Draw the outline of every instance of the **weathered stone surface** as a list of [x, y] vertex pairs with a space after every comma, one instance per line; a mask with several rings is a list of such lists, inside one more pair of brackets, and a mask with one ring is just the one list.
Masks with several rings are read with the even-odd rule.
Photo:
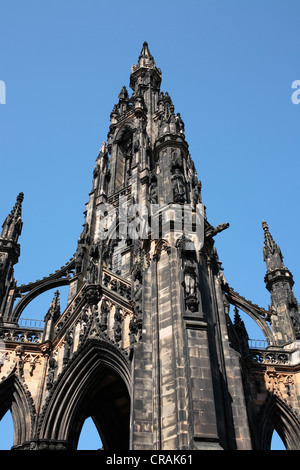
[[[265, 282], [271, 296], [271, 308], [267, 311], [241, 296], [226, 281], [214, 244], [214, 237], [229, 227], [227, 222], [214, 227], [209, 224], [202, 204], [201, 185], [185, 139], [184, 124], [169, 95], [161, 91], [161, 71], [157, 66], [145, 42], [136, 65], [132, 66], [130, 78], [131, 96], [124, 86], [112, 111], [108, 135], [97, 156], [83, 227], [74, 257], [54, 273], [27, 285], [17, 286], [12, 272], [20, 253], [18, 240], [22, 227], [21, 210], [23, 195], [19, 194], [15, 207], [3, 223], [0, 244], [0, 417], [11, 408], [15, 426], [14, 449], [75, 450], [84, 420], [91, 415], [101, 435], [104, 449], [115, 450], [244, 450], [269, 448], [274, 426], [289, 449], [300, 449], [300, 373], [300, 308], [293, 292], [293, 277], [283, 263], [283, 258], [264, 221], [264, 257], [267, 267]], [[19, 319], [29, 302], [47, 289], [69, 285], [68, 305], [64, 312], [60, 311], [57, 293], [45, 317], [44, 329], [20, 328]], [[256, 321], [266, 336], [268, 347], [265, 351], [249, 349], [247, 333], [237, 310], [242, 309]], [[196, 216], [201, 208], [201, 231], [195, 229]], [[235, 307], [234, 322], [229, 317], [230, 303]]]

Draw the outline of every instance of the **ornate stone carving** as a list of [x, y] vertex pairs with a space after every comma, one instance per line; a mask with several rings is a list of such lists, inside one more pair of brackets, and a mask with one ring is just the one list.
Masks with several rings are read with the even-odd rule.
[[208, 226], [205, 230], [205, 238], [207, 239], [212, 238], [216, 235], [229, 227], [229, 223], [222, 223], [217, 226], [218, 227]]
[[98, 279], [99, 265], [99, 255], [100, 255], [99, 251], [99, 247], [97, 244], [93, 243], [90, 247], [89, 256], [89, 262], [87, 270], [87, 281], [89, 284], [93, 284], [97, 283]]
[[87, 285], [85, 289], [85, 296], [86, 300], [89, 305], [93, 305], [97, 304], [100, 300], [102, 295], [102, 291], [100, 285], [94, 285], [90, 284], [92, 285]]
[[46, 387], [48, 391], [52, 388], [54, 383], [55, 371], [57, 367], [57, 363], [55, 359], [52, 357], [50, 357], [49, 360], [48, 371], [47, 378]]

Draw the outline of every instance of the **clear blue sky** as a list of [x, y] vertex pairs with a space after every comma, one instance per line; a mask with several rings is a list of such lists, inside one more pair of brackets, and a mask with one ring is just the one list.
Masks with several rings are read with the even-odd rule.
[[[6, 83], [6, 105], [0, 105], [0, 223], [4, 220], [20, 191], [24, 191], [23, 216], [24, 225], [21, 240], [21, 258], [15, 272], [19, 285], [45, 276], [62, 266], [74, 253], [84, 219], [83, 214], [92, 182], [93, 167], [101, 144], [107, 137], [110, 113], [123, 85], [129, 86], [130, 66], [137, 61], [143, 42], [147, 41], [157, 64], [162, 70], [162, 89], [171, 95], [176, 112], [180, 112], [185, 124], [187, 141], [202, 184], [202, 194], [210, 223], [230, 222], [230, 228], [216, 237], [216, 244], [228, 283], [245, 297], [267, 309], [270, 299], [264, 285], [265, 266], [262, 257], [263, 235], [261, 221], [266, 218], [275, 240], [281, 247], [286, 265], [294, 275], [296, 297], [300, 299], [299, 233], [300, 229], [298, 210], [299, 196], [300, 106], [292, 103], [292, 82], [300, 79], [300, 0], [184, 0], [137, 1], [55, 0], [49, 2], [37, 0], [1, 1], [0, 38], [0, 79]], [[42, 318], [46, 312], [37, 309], [23, 316]]]

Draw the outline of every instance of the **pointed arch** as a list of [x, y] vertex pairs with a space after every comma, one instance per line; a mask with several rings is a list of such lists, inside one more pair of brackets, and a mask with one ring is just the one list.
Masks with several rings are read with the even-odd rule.
[[132, 123], [127, 122], [117, 131], [115, 139], [116, 145], [116, 158], [115, 175], [114, 173], [115, 181], [115, 190], [117, 190], [126, 184], [127, 184], [129, 179], [131, 175], [131, 168], [134, 163], [133, 160], [133, 156], [134, 134], [136, 130]]
[[164, 250], [168, 253], [170, 253], [171, 248], [169, 243], [164, 239], [161, 239], [156, 242], [154, 251], [154, 255], [158, 260], [160, 257], [163, 250], [164, 252]]
[[125, 124], [118, 129], [115, 139], [117, 143], [119, 143], [123, 141], [128, 139], [136, 130], [133, 123], [129, 122], [126, 122]]
[[273, 431], [276, 430], [287, 450], [300, 450], [300, 423], [298, 419], [287, 404], [282, 399], [276, 395], [271, 395], [263, 409], [259, 419], [260, 424], [259, 426], [258, 441], [260, 450], [270, 450]]
[[26, 441], [29, 441], [31, 437], [35, 411], [32, 399], [28, 391], [24, 387], [19, 378], [13, 373], [6, 379], [0, 383], [0, 420], [9, 409], [11, 411], [14, 430], [14, 441], [13, 445], [16, 446], [20, 445]]
[[70, 450], [76, 449], [82, 427], [86, 418], [91, 416], [100, 435], [105, 449], [129, 449], [130, 390], [130, 368], [129, 361], [114, 345], [102, 340], [94, 340], [90, 339], [78, 353], [73, 361], [64, 372], [47, 402], [40, 427], [40, 439], [64, 444]]

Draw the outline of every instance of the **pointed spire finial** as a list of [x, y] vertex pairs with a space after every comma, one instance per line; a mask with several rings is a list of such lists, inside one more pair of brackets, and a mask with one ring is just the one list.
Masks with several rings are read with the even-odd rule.
[[[139, 56], [137, 65], [132, 65], [131, 69], [130, 82], [130, 86], [132, 90], [136, 93], [138, 92], [138, 88], [143, 85], [148, 86], [151, 81], [153, 87], [154, 87], [159, 91], [160, 87], [162, 74], [160, 69], [156, 67], [156, 65], [153, 57], [149, 50], [148, 43], [145, 41]], [[149, 73], [144, 73], [146, 68]]]
[[264, 219], [262, 222], [262, 227], [264, 231], [264, 245], [263, 250], [264, 260], [266, 263], [268, 271], [277, 268], [284, 266], [283, 261], [283, 257], [281, 251], [279, 247], [275, 242], [269, 230], [269, 226]]
[[7, 239], [17, 242], [18, 238], [21, 233], [23, 223], [21, 218], [22, 210], [22, 203], [24, 199], [24, 193], [20, 192], [18, 196], [15, 204], [12, 210], [5, 220], [2, 226], [2, 230], [1, 237]]
[[49, 309], [46, 315], [45, 320], [49, 318], [53, 318], [54, 322], [55, 321], [59, 318], [60, 314], [60, 293], [58, 289], [57, 291], [55, 291], [54, 297], [50, 304]]
[[155, 62], [154, 59], [149, 50], [148, 43], [145, 41], [143, 44], [143, 46], [141, 52], [139, 56], [138, 65], [143, 66], [155, 66]]
[[118, 97], [120, 101], [121, 100], [128, 100], [129, 97], [128, 92], [126, 86], [123, 86], [120, 92]]

